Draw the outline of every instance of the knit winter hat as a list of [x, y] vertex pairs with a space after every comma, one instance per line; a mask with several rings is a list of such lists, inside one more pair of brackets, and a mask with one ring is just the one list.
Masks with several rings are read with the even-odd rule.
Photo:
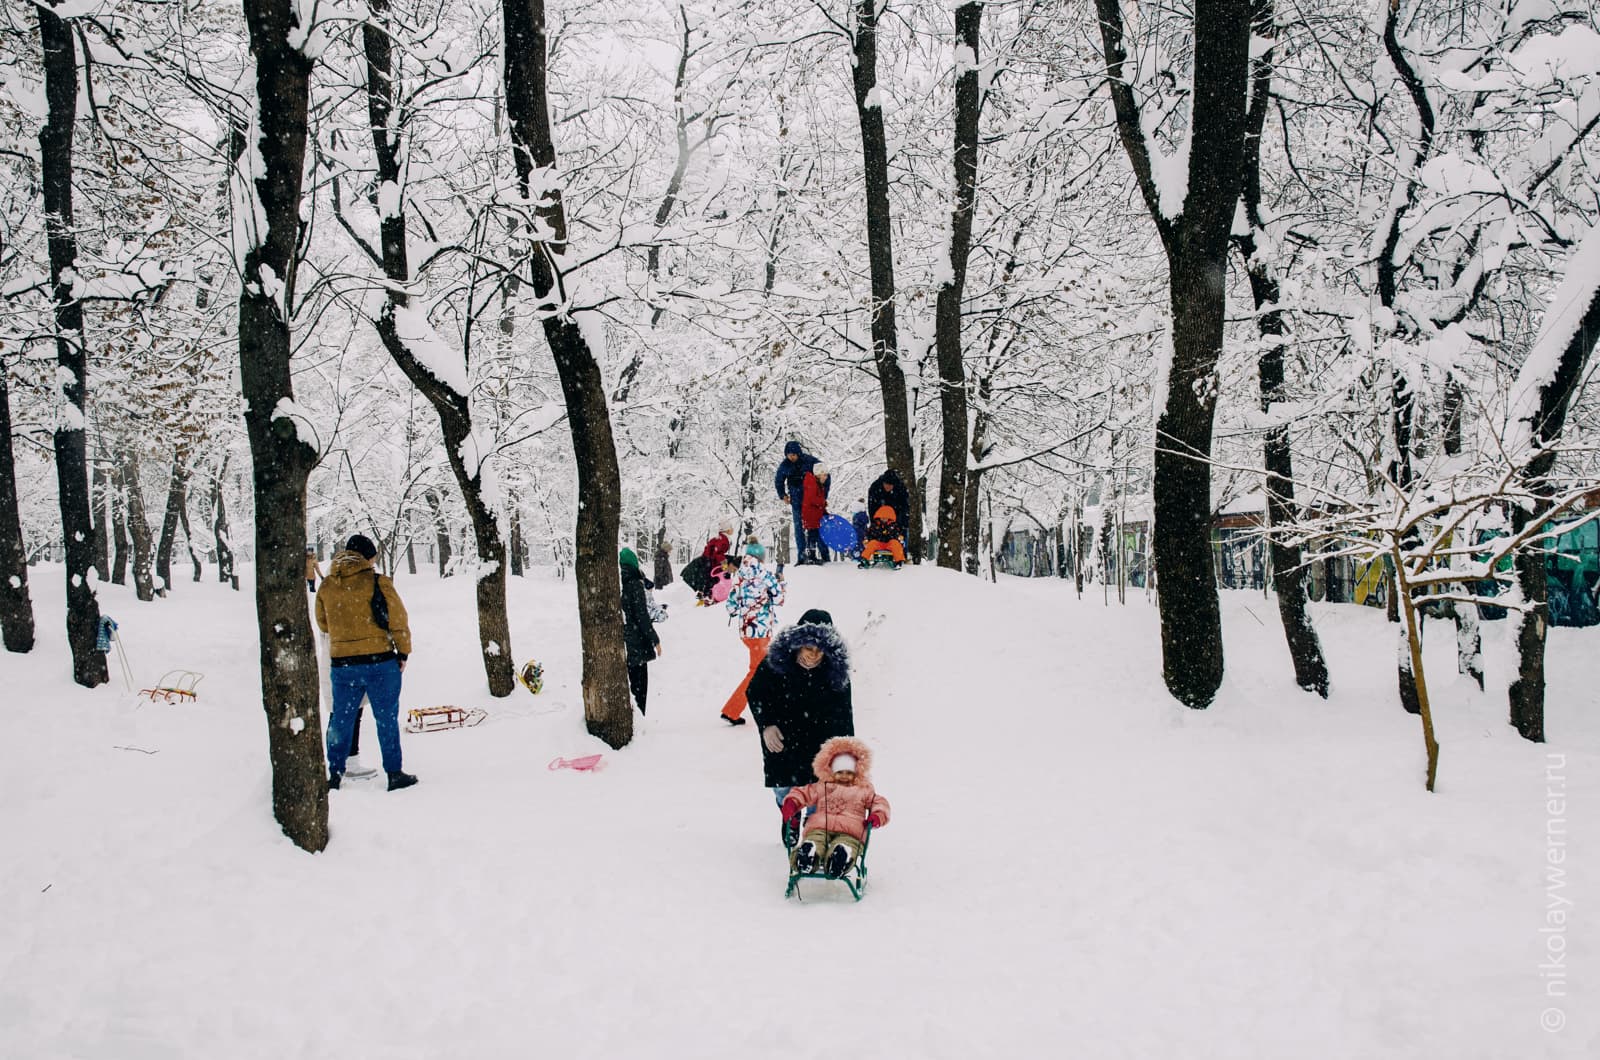
[[848, 753], [842, 753], [833, 758], [830, 765], [833, 772], [849, 771], [856, 772], [858, 762], [855, 756]]
[[824, 610], [814, 608], [808, 610], [799, 617], [798, 624], [818, 624], [831, 626], [833, 622], [830, 613]]
[[751, 542], [745, 546], [744, 553], [759, 560], [764, 559], [765, 553], [764, 547], [759, 542]]
[[625, 567], [629, 567], [635, 570], [639, 570], [640, 566], [639, 561], [635, 553], [630, 548], [622, 548], [619, 553], [619, 564]]
[[821, 462], [813, 466], [813, 474], [819, 481], [828, 478], [830, 471], [828, 467]]
[[367, 536], [360, 534], [355, 534], [350, 537], [346, 543], [346, 549], [354, 552], [369, 560], [375, 558], [377, 554], [377, 549], [374, 543]]

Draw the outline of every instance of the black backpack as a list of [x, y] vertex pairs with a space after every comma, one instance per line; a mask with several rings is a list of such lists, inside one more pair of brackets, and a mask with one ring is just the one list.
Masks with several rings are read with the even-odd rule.
[[386, 598], [382, 592], [378, 573], [374, 571], [374, 586], [370, 600], [370, 608], [373, 621], [381, 630], [389, 631], [389, 610]]

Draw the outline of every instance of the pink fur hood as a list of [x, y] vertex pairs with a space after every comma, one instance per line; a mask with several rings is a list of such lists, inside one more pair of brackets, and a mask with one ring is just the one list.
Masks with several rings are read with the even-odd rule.
[[861, 740], [852, 736], [838, 736], [825, 741], [814, 758], [812, 765], [814, 776], [819, 780], [826, 781], [831, 780], [833, 771], [830, 767], [833, 758], [841, 754], [851, 754], [857, 759], [856, 774], [859, 782], [870, 785], [873, 754], [869, 747]]
[[[850, 835], [864, 841], [866, 820], [870, 816], [876, 817], [880, 826], [888, 823], [890, 810], [887, 800], [877, 793], [870, 780], [871, 752], [863, 742], [853, 737], [834, 737], [825, 742], [812, 764], [819, 782], [792, 789], [786, 797], [783, 811], [786, 816], [806, 808], [812, 810], [804, 825], [807, 834], [816, 830]], [[832, 783], [828, 767], [834, 757], [843, 753], [853, 754], [857, 759], [856, 780], [848, 785]]]

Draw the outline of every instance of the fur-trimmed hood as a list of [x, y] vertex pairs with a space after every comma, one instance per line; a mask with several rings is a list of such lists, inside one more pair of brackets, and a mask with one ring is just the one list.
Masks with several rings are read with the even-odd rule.
[[856, 774], [858, 782], [870, 785], [873, 755], [869, 747], [861, 740], [852, 736], [837, 736], [825, 741], [813, 760], [813, 773], [819, 781], [830, 781], [832, 776], [831, 761], [839, 755], [849, 753], [857, 759]]
[[332, 557], [329, 567], [329, 577], [338, 578], [351, 578], [363, 572], [374, 571], [374, 560], [367, 558], [352, 550], [345, 549], [338, 552]]
[[816, 669], [830, 687], [836, 690], [844, 688], [849, 682], [849, 655], [847, 646], [833, 625], [828, 623], [803, 622], [787, 628], [778, 633], [770, 645], [767, 657], [772, 667], [782, 676], [791, 679], [808, 673], [796, 660], [796, 651], [807, 645], [820, 648], [825, 656]]

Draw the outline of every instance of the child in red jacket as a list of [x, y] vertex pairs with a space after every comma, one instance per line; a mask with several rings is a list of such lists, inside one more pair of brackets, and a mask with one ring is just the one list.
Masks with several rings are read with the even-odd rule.
[[824, 856], [824, 874], [830, 878], [843, 877], [859, 855], [866, 838], [867, 824], [879, 829], [889, 822], [889, 803], [875, 791], [870, 779], [872, 752], [856, 737], [842, 736], [826, 740], [813, 760], [813, 771], [819, 783], [792, 788], [780, 807], [786, 821], [798, 821], [803, 809], [811, 809], [804, 822], [804, 833], [792, 856], [792, 870], [798, 873], [811, 873]]
[[805, 548], [798, 565], [827, 563], [831, 559], [829, 552], [821, 537], [820, 526], [827, 514], [827, 495], [829, 487], [829, 469], [819, 462], [803, 477], [801, 515], [802, 527], [805, 532]]

